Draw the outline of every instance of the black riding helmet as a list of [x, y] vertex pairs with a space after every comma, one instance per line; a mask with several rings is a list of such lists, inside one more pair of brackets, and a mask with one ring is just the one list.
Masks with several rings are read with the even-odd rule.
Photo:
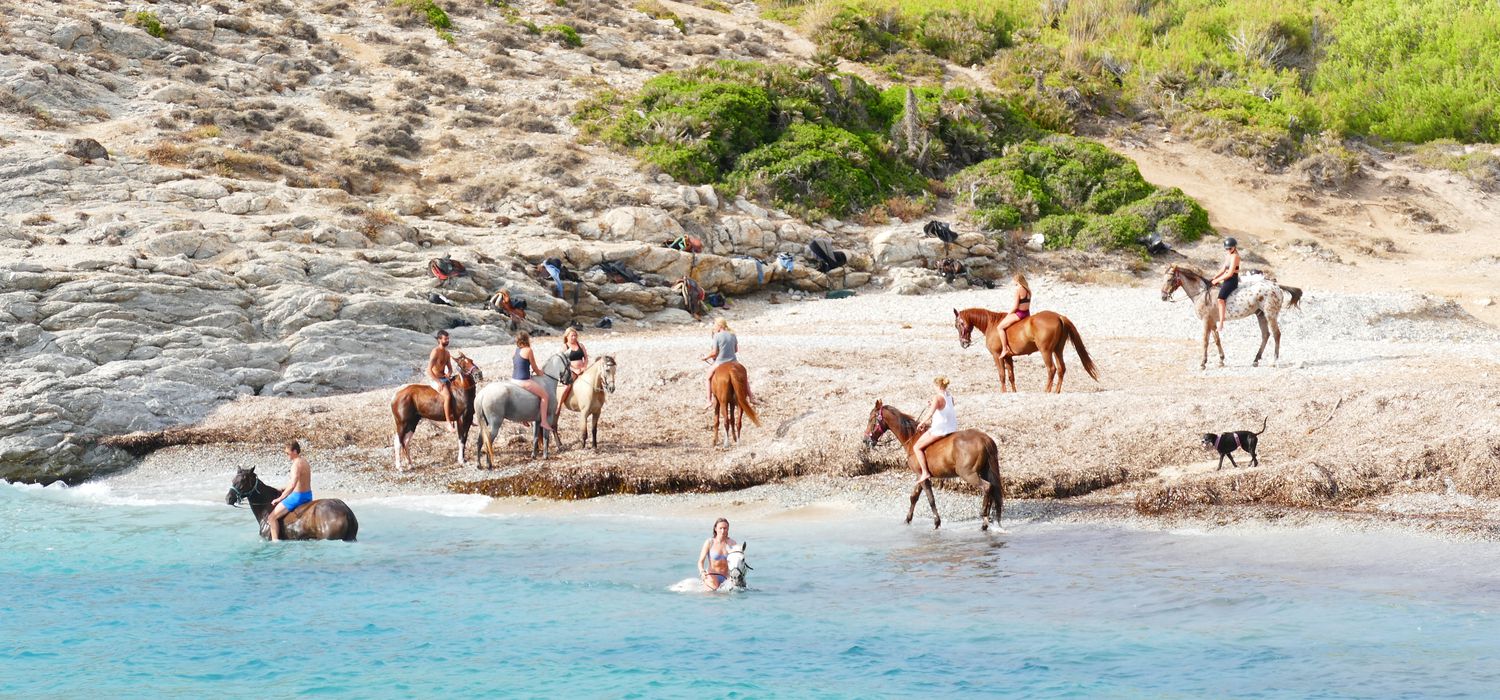
[[1232, 237], [1228, 237], [1224, 239], [1223, 244], [1225, 249], [1237, 248], [1237, 240]]

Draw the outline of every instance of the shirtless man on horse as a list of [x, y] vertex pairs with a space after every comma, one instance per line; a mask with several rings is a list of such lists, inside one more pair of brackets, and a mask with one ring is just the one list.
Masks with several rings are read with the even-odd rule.
[[280, 541], [282, 519], [296, 510], [312, 501], [310, 467], [308, 461], [302, 456], [299, 442], [293, 440], [286, 445], [286, 453], [291, 461], [292, 481], [272, 503], [273, 509], [266, 520], [271, 541]]
[[431, 386], [437, 390], [444, 409], [445, 424], [450, 432], [456, 432], [456, 424], [453, 414], [453, 400], [451, 386], [453, 378], [451, 373], [452, 359], [447, 349], [450, 341], [449, 333], [445, 330], [440, 330], [436, 335], [436, 347], [431, 351], [426, 372]]

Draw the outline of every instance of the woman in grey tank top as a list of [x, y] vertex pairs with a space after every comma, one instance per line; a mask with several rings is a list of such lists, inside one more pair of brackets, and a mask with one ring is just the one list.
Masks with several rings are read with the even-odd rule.
[[[711, 410], [714, 406], [712, 393], [711, 380], [713, 370], [720, 365], [737, 360], [737, 337], [730, 327], [726, 319], [720, 316], [714, 320], [712, 335], [713, 350], [701, 359], [710, 364], [708, 375], [710, 381], [709, 386], [708, 404], [705, 408]], [[753, 396], [746, 396], [747, 401], [754, 401]]]

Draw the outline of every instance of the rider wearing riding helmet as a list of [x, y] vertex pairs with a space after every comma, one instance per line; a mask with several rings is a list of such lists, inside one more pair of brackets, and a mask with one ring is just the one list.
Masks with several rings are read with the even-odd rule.
[[1221, 284], [1217, 297], [1217, 309], [1219, 313], [1218, 330], [1222, 331], [1223, 326], [1227, 320], [1227, 312], [1226, 308], [1227, 300], [1239, 285], [1239, 272], [1241, 260], [1237, 245], [1237, 240], [1232, 237], [1226, 237], [1223, 244], [1226, 251], [1226, 257], [1223, 265], [1217, 275], [1211, 280], [1211, 284]]

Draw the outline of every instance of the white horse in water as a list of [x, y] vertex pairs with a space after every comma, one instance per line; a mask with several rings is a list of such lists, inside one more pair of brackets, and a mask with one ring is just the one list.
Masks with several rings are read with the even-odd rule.
[[741, 542], [727, 550], [728, 580], [718, 588], [714, 590], [708, 590], [701, 578], [687, 578], [669, 587], [670, 591], [682, 593], [692, 593], [699, 592], [708, 593], [741, 591], [747, 588], [746, 576], [748, 571], [752, 569], [745, 560], [745, 552], [746, 542]]
[[[1302, 289], [1281, 285], [1264, 273], [1246, 272], [1241, 274], [1241, 283], [1226, 301], [1226, 314], [1228, 321], [1255, 315], [1261, 328], [1261, 342], [1252, 365], [1257, 366], [1262, 357], [1268, 338], [1274, 333], [1275, 343], [1273, 365], [1278, 361], [1281, 336], [1279, 317], [1283, 302], [1282, 293], [1291, 295], [1287, 308], [1298, 307]], [[1198, 317], [1203, 321], [1203, 357], [1199, 369], [1206, 369], [1210, 334], [1218, 348], [1220, 368], [1224, 366], [1225, 356], [1218, 330], [1218, 312], [1215, 304], [1214, 285], [1209, 284], [1209, 279], [1192, 268], [1173, 265], [1168, 269], [1161, 293], [1162, 301], [1170, 301], [1173, 294], [1180, 286], [1188, 296]]]

